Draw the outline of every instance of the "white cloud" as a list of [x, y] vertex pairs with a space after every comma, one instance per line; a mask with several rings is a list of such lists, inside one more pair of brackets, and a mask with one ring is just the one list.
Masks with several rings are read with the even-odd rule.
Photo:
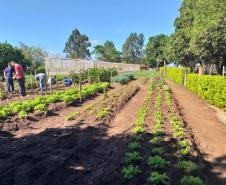
[[94, 46], [95, 46], [99, 44], [101, 42], [98, 40], [94, 39], [90, 41], [93, 47]]

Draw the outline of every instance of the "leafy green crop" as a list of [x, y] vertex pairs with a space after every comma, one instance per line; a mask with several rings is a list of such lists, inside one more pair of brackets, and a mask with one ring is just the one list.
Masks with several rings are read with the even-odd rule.
[[135, 150], [141, 148], [141, 144], [137, 142], [132, 142], [128, 144], [128, 149], [131, 150]]
[[144, 160], [143, 159], [140, 154], [140, 153], [133, 151], [135, 152], [127, 152], [125, 155], [125, 161], [126, 163], [137, 162]]
[[183, 160], [179, 162], [178, 162], [176, 166], [178, 168], [185, 170], [187, 172], [192, 172], [198, 170], [199, 166], [198, 168], [198, 165], [191, 161], [187, 161]]
[[162, 169], [167, 167], [170, 163], [170, 162], [164, 159], [158, 155], [153, 156], [155, 157], [149, 157], [147, 160], [147, 164], [153, 169]]
[[27, 112], [22, 110], [22, 111], [19, 112], [18, 115], [20, 119], [26, 119], [28, 114], [27, 113]]
[[130, 165], [126, 167], [123, 167], [122, 171], [121, 172], [124, 178], [128, 180], [130, 180], [134, 178], [137, 174], [141, 173], [141, 172], [140, 168], [139, 170], [137, 166]]
[[165, 152], [165, 149], [162, 147], [156, 147], [154, 148], [150, 151], [154, 154], [158, 154], [157, 155], [161, 154]]
[[167, 185], [171, 184], [169, 182], [169, 178], [164, 172], [163, 174], [153, 171], [155, 172], [152, 172], [150, 178], [149, 176], [148, 180], [152, 185]]
[[181, 180], [181, 182], [180, 180], [181, 185], [203, 185], [204, 184], [202, 180], [198, 177], [190, 176], [184, 176]]

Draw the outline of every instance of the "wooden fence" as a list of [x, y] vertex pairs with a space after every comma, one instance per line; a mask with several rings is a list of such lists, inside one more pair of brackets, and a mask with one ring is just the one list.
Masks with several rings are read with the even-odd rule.
[[85, 70], [91, 68], [115, 68], [119, 71], [117, 72], [135, 71], [139, 71], [141, 66], [139, 65], [141, 64], [133, 64], [115, 63], [99, 61], [85, 60], [75, 59], [55, 58], [47, 58], [45, 61], [45, 65], [46, 73], [49, 75], [55, 75], [60, 74], [65, 75], [63, 74], [68, 74], [71, 72], [79, 73], [81, 70]]

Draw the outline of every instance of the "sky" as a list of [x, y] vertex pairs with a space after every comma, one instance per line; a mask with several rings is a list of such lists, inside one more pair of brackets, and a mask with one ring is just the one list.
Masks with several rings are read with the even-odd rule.
[[81, 33], [88, 36], [93, 46], [98, 44], [102, 44], [107, 40], [113, 41], [117, 49], [121, 50], [123, 44], [131, 32], [143, 33], [145, 37], [145, 43], [147, 43], [149, 37], [159, 34], [166, 34], [168, 35], [174, 32], [174, 28], [173, 23], [175, 19], [179, 14], [179, 10], [182, 0], [0, 0], [0, 42], [7, 42], [15, 46], [20, 42], [33, 46], [41, 47], [51, 53], [62, 55], [65, 44], [73, 29], [78, 28]]

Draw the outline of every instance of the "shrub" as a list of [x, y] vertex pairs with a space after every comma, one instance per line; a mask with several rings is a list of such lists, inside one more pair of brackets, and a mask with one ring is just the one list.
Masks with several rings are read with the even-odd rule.
[[123, 176], [123, 178], [128, 179], [126, 180], [130, 180], [134, 178], [137, 174], [141, 173], [141, 169], [140, 171], [137, 166], [130, 165], [126, 167], [123, 167], [122, 171], [121, 172]]
[[162, 75], [164, 74], [164, 70], [166, 70], [166, 73], [167, 78], [168, 78], [178, 84], [181, 85], [183, 84], [184, 74], [184, 72], [186, 69], [188, 74], [190, 70], [189, 68], [166, 68], [166, 69], [163, 67], [161, 68], [160, 69], [160, 74]]
[[203, 185], [204, 184], [202, 180], [198, 177], [190, 176], [184, 176], [181, 180], [181, 182], [180, 180], [181, 185]]
[[187, 79], [186, 88], [196, 94], [202, 98], [206, 100], [210, 103], [215, 105], [219, 107], [225, 108], [226, 106], [226, 78], [222, 76], [215, 76], [203, 75], [193, 74], [189, 74], [187, 77]]
[[148, 181], [153, 185], [167, 185], [171, 184], [169, 182], [169, 178], [164, 172], [163, 174], [156, 172], [152, 172], [151, 176], [148, 178]]
[[125, 84], [130, 81], [134, 79], [133, 74], [131, 73], [123, 73], [119, 75], [112, 78], [112, 81], [116, 83]]

